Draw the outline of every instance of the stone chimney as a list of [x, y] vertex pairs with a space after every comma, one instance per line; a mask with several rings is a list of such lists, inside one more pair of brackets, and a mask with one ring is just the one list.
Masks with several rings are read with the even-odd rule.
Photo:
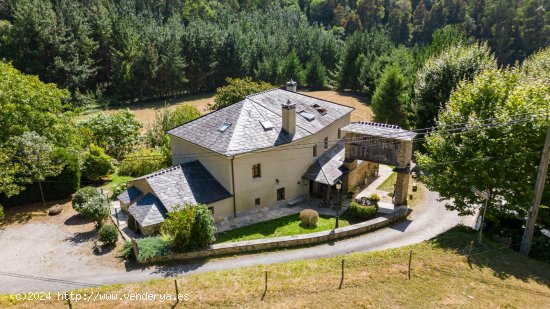
[[284, 104], [282, 104], [282, 129], [291, 135], [294, 135], [296, 130], [296, 105], [289, 100]]
[[289, 91], [293, 92], [297, 92], [297, 83], [291, 79], [291, 80], [286, 83], [286, 90]]

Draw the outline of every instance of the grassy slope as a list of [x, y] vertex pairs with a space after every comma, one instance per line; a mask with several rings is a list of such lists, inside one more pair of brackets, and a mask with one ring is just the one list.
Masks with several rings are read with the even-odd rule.
[[[221, 233], [217, 237], [217, 241], [218, 243], [231, 241], [230, 242], [255, 239], [276, 237], [310, 233], [333, 229], [335, 225], [335, 218], [333, 217], [321, 215], [319, 217], [318, 226], [315, 228], [306, 228], [301, 226], [298, 214], [293, 215], [255, 224]], [[339, 226], [342, 227], [350, 224], [348, 220], [341, 217], [339, 221]]]
[[[478, 308], [501, 307], [546, 308], [550, 305], [550, 269], [548, 265], [524, 257], [508, 249], [501, 249], [472, 256], [470, 266], [461, 252], [476, 235], [456, 228], [430, 241], [404, 248], [368, 253], [345, 255], [346, 267], [343, 289], [339, 290], [341, 257], [307, 260], [186, 276], [178, 278], [181, 293], [188, 293], [191, 299], [183, 303], [183, 307], [199, 308], [214, 307], [287, 308], [348, 308], [371, 307], [413, 308], [454, 307]], [[117, 293], [122, 297], [123, 293], [174, 293], [173, 279], [161, 279], [148, 282], [109, 286], [91, 290], [92, 292]], [[153, 308], [168, 305], [150, 301], [134, 302], [72, 303], [77, 308], [127, 308], [140, 307]], [[501, 248], [500, 244], [485, 241], [485, 248], [475, 248], [473, 252], [485, 251]], [[407, 281], [407, 266], [409, 250], [413, 250], [412, 269], [412, 279]], [[267, 269], [269, 276], [269, 287], [265, 299], [261, 302], [264, 286], [264, 273]], [[64, 305], [59, 301], [41, 302], [41, 307], [54, 308]], [[0, 297], [0, 308], [10, 305], [9, 296]], [[82, 293], [91, 293], [90, 289], [78, 291]], [[31, 307], [29, 303], [22, 302], [18, 304]]]

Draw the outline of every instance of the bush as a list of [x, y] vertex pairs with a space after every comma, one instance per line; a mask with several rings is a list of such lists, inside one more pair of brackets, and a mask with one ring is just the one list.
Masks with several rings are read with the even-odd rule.
[[119, 167], [118, 171], [119, 175], [124, 175], [136, 177], [142, 176], [156, 171], [163, 168], [168, 167], [170, 163], [165, 154], [157, 149], [142, 148], [135, 151], [124, 158]]
[[104, 176], [108, 175], [113, 169], [112, 158], [105, 154], [104, 150], [100, 147], [93, 144], [91, 144], [88, 151], [86, 152], [85, 157], [84, 163], [82, 169], [82, 174], [84, 178], [90, 180], [95, 181], [99, 180]]
[[[136, 258], [140, 261], [157, 256], [169, 255], [173, 253], [169, 242], [161, 237], [157, 236], [153, 237], [148, 237], [136, 240], [139, 250], [139, 256]], [[130, 251], [134, 252], [131, 246], [130, 242]]]
[[372, 193], [368, 198], [368, 199], [373, 205], [378, 206], [378, 204], [381, 199], [381, 198], [378, 194], [374, 193]]
[[301, 222], [303, 226], [308, 227], [316, 227], [319, 217], [319, 215], [317, 211], [310, 209], [305, 209], [300, 212], [300, 216], [299, 217]]
[[377, 210], [376, 206], [363, 206], [355, 202], [351, 202], [346, 212], [351, 216], [362, 219], [368, 219], [372, 218], [376, 215], [377, 211]]
[[112, 188], [112, 194], [111, 199], [113, 200], [117, 200], [118, 195], [119, 195], [128, 189], [129, 185], [128, 182], [124, 182], [120, 184], [115, 184]]
[[75, 210], [85, 217], [91, 220], [95, 223], [97, 227], [101, 227], [103, 223], [110, 213], [110, 207], [109, 209], [108, 199], [101, 194], [98, 189], [90, 187], [85, 187], [77, 192], [73, 198], [72, 205]]
[[200, 204], [194, 206], [195, 210], [195, 218], [194, 223], [191, 230], [191, 237], [188, 248], [192, 250], [200, 249], [209, 247], [215, 240], [216, 229], [214, 219], [211, 212], [206, 205]]
[[171, 244], [174, 249], [180, 252], [205, 248], [215, 241], [215, 235], [216, 231], [211, 213], [206, 206], [201, 204], [197, 205], [186, 204], [182, 207], [175, 207], [175, 210], [168, 213], [166, 220], [162, 223], [161, 232]]
[[89, 200], [93, 198], [96, 198], [100, 196], [100, 193], [96, 188], [92, 187], [84, 187], [77, 191], [74, 195], [72, 201], [72, 205], [73, 209], [79, 212], [84, 204]]
[[128, 260], [131, 259], [135, 259], [135, 255], [133, 249], [133, 247], [131, 241], [126, 241], [120, 249], [119, 248], [118, 255], [119, 253], [118, 257], [121, 257]]
[[98, 237], [99, 241], [100, 241], [105, 244], [114, 244], [117, 242], [118, 238], [118, 232], [117, 228], [113, 225], [103, 225], [99, 230]]

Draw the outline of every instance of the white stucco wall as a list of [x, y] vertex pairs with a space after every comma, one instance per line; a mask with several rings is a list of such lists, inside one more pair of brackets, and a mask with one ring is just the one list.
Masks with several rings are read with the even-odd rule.
[[[329, 149], [338, 138], [338, 129], [350, 123], [350, 114], [344, 117], [311, 136], [287, 145], [262, 151], [250, 153], [235, 157], [234, 161], [235, 179], [235, 197], [237, 208], [237, 214], [257, 208], [271, 207], [277, 205], [277, 189], [285, 187], [285, 201], [294, 199], [301, 195], [309, 196], [309, 181], [304, 182], [303, 176], [307, 170], [324, 151], [324, 138], [328, 137]], [[252, 165], [261, 163], [261, 178], [252, 178]], [[317, 156], [313, 158], [313, 143], [317, 143]], [[255, 201], [256, 197], [261, 199], [261, 206], [255, 207]], [[275, 183], [277, 178], [280, 184]]]
[[199, 160], [203, 165], [226, 190], [232, 193], [231, 158], [211, 151], [202, 147], [176, 137], [171, 136], [172, 154], [173, 159], [172, 160], [173, 165], [177, 165], [192, 161]]

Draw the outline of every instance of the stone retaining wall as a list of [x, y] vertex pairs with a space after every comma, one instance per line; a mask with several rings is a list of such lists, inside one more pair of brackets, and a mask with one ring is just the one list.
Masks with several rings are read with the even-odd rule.
[[399, 220], [406, 218], [409, 212], [407, 206], [403, 206], [398, 208], [393, 212], [374, 219], [328, 231], [323, 231], [314, 233], [253, 240], [237, 242], [231, 242], [216, 244], [205, 250], [181, 253], [165, 256], [158, 256], [141, 261], [141, 263], [147, 264], [174, 261], [180, 261], [192, 259], [233, 254], [280, 248], [284, 248], [304, 245], [317, 244], [333, 240], [345, 238], [381, 228]]

